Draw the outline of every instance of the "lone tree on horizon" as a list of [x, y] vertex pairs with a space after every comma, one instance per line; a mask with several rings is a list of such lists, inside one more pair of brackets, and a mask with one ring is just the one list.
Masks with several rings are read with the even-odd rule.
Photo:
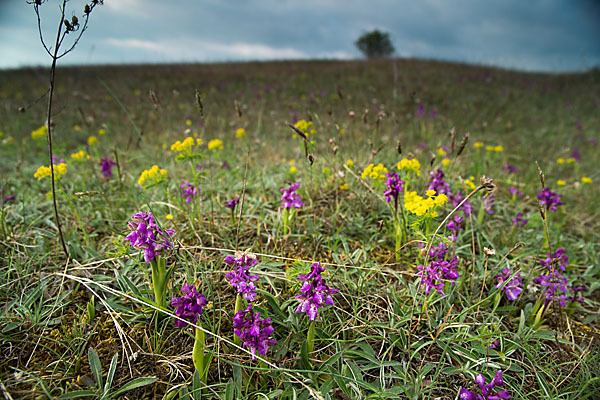
[[380, 31], [377, 29], [363, 34], [355, 41], [356, 47], [362, 52], [365, 57], [370, 58], [384, 58], [389, 57], [394, 53], [395, 49], [390, 40], [389, 33]]

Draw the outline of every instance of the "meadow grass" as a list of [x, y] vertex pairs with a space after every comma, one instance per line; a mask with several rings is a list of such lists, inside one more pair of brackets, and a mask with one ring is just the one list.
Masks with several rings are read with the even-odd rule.
[[[66, 171], [58, 181], [59, 212], [70, 256], [67, 260], [58, 240], [47, 178], [33, 178], [40, 166], [49, 166], [44, 128], [47, 69], [0, 70], [0, 191], [0, 297], [3, 306], [0, 315], [0, 388], [6, 398], [191, 398], [456, 399], [461, 388], [480, 394], [475, 377], [481, 373], [489, 383], [499, 369], [503, 372], [503, 387], [514, 399], [600, 399], [599, 320], [599, 239], [598, 138], [600, 130], [600, 75], [597, 70], [579, 74], [536, 74], [413, 59], [345, 62], [318, 61], [198, 65], [70, 67], [58, 69], [54, 122], [56, 164], [64, 160]], [[249, 302], [239, 298], [225, 275], [234, 269], [224, 258], [246, 249], [258, 259], [248, 272], [257, 276], [253, 310], [270, 319], [276, 344], [255, 359], [234, 334], [234, 315]], [[166, 282], [167, 313], [158, 311], [150, 262], [127, 239], [132, 214], [151, 211], [159, 230], [175, 230], [160, 257], [172, 271]], [[208, 300], [196, 324], [203, 333], [207, 370], [194, 375], [194, 330], [175, 326], [175, 309], [169, 305], [187, 282]], [[307, 312], [297, 312], [302, 282], [298, 278], [319, 261], [334, 304], [320, 308], [313, 324]], [[565, 248], [568, 262], [558, 256], [547, 263], [557, 280], [565, 277], [562, 298], [546, 302], [547, 255]], [[458, 208], [449, 218], [462, 228], [453, 232], [443, 220], [453, 211], [459, 190], [463, 197], [479, 186], [482, 175], [494, 180], [469, 198], [470, 215]], [[443, 170], [448, 197], [427, 206], [427, 191], [437, 170]], [[497, 288], [503, 268], [520, 275], [522, 290], [513, 300], [507, 294], [511, 281]], [[281, 190], [297, 182], [302, 204], [299, 208], [282, 209]], [[537, 200], [542, 185], [563, 197], [555, 212]], [[383, 167], [402, 179], [396, 208], [383, 174]], [[397, 163], [417, 159], [420, 167], [398, 169]], [[100, 160], [110, 161], [112, 176], [104, 177]], [[445, 242], [445, 257], [431, 253]], [[241, 199], [232, 211], [225, 203], [236, 198]], [[527, 223], [513, 221], [519, 214]]]

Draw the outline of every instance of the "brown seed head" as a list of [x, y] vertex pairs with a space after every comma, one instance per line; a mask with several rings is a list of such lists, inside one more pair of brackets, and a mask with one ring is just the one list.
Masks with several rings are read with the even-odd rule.
[[160, 105], [160, 102], [158, 97], [156, 93], [151, 89], [149, 91], [149, 95], [152, 102], [154, 106], [154, 109], [157, 110]]
[[545, 187], [545, 182], [544, 175], [539, 165], [536, 160], [536, 165], [540, 179], [541, 185], [543, 190]]
[[199, 91], [196, 88], [195, 95], [196, 103], [201, 116], [202, 117], [204, 117], [203, 108], [203, 104], [201, 96]]
[[496, 253], [494, 249], [492, 248], [490, 248], [484, 247], [483, 251], [486, 256], [489, 257], [494, 256]]
[[496, 186], [491, 178], [484, 176], [483, 176], [480, 178], [480, 182], [481, 186], [489, 192], [493, 191], [496, 187]]
[[462, 152], [466, 146], [466, 145], [468, 142], [468, 141], [470, 134], [468, 131], [463, 138], [461, 142], [457, 151], [456, 157], [458, 157]]
[[235, 109], [239, 119], [241, 119], [243, 114], [239, 103], [237, 100], [234, 100]]
[[298, 128], [295, 126], [289, 123], [287, 125], [297, 134], [302, 137], [306, 142], [307, 138], [303, 131]]

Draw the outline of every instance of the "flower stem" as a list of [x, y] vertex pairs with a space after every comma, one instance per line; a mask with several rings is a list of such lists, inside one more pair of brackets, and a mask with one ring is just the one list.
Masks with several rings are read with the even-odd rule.
[[162, 309], [166, 309], [166, 302], [165, 293], [167, 281], [167, 273], [165, 265], [165, 261], [162, 257], [158, 256], [151, 261], [152, 275], [152, 282], [155, 299], [156, 304]]
[[[243, 307], [243, 303], [242, 296], [238, 293], [236, 297], [235, 307], [234, 312], [234, 317]], [[240, 337], [234, 334], [234, 344], [235, 344], [239, 346], [241, 345], [241, 341]]]
[[282, 217], [283, 233], [284, 237], [286, 235], [290, 232], [290, 216], [288, 208], [284, 208], [282, 212]]
[[315, 324], [315, 320], [311, 321], [307, 335], [307, 346], [308, 354], [310, 355], [314, 350], [314, 344]]
[[399, 219], [397, 214], [394, 219], [395, 237], [396, 238], [395, 245], [395, 249], [396, 261], [399, 262], [400, 260], [400, 250], [402, 246], [403, 242], [402, 240], [403, 238], [403, 228], [402, 223]]
[[198, 370], [202, 382], [206, 383], [207, 379], [207, 372], [205, 366], [205, 356], [204, 352], [205, 344], [205, 336], [203, 330], [195, 327], [195, 340], [192, 357], [195, 368]]

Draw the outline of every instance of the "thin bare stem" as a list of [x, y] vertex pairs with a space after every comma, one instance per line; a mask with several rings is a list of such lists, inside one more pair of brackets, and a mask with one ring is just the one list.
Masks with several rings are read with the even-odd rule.
[[53, 97], [55, 85], [55, 75], [57, 59], [62, 30], [62, 23], [64, 16], [66, 0], [63, 0], [63, 6], [61, 9], [61, 20], [57, 31], [56, 44], [52, 58], [52, 64], [50, 72], [50, 85], [48, 101], [47, 114], [48, 140], [51, 177], [51, 182], [53, 205], [56, 222], [60, 240], [66, 258], [69, 259], [70, 255], [65, 242], [58, 213], [58, 208], [56, 198], [56, 191], [54, 167], [53, 154], [52, 127], [51, 119], [52, 113]]
[[242, 217], [245, 197], [247, 178], [248, 169], [249, 161], [249, 152], [248, 150], [245, 168], [245, 171], [243, 183], [242, 194], [240, 204], [240, 209], [238, 219], [236, 237], [236, 243], [235, 247], [236, 251], [238, 250], [239, 236]]

